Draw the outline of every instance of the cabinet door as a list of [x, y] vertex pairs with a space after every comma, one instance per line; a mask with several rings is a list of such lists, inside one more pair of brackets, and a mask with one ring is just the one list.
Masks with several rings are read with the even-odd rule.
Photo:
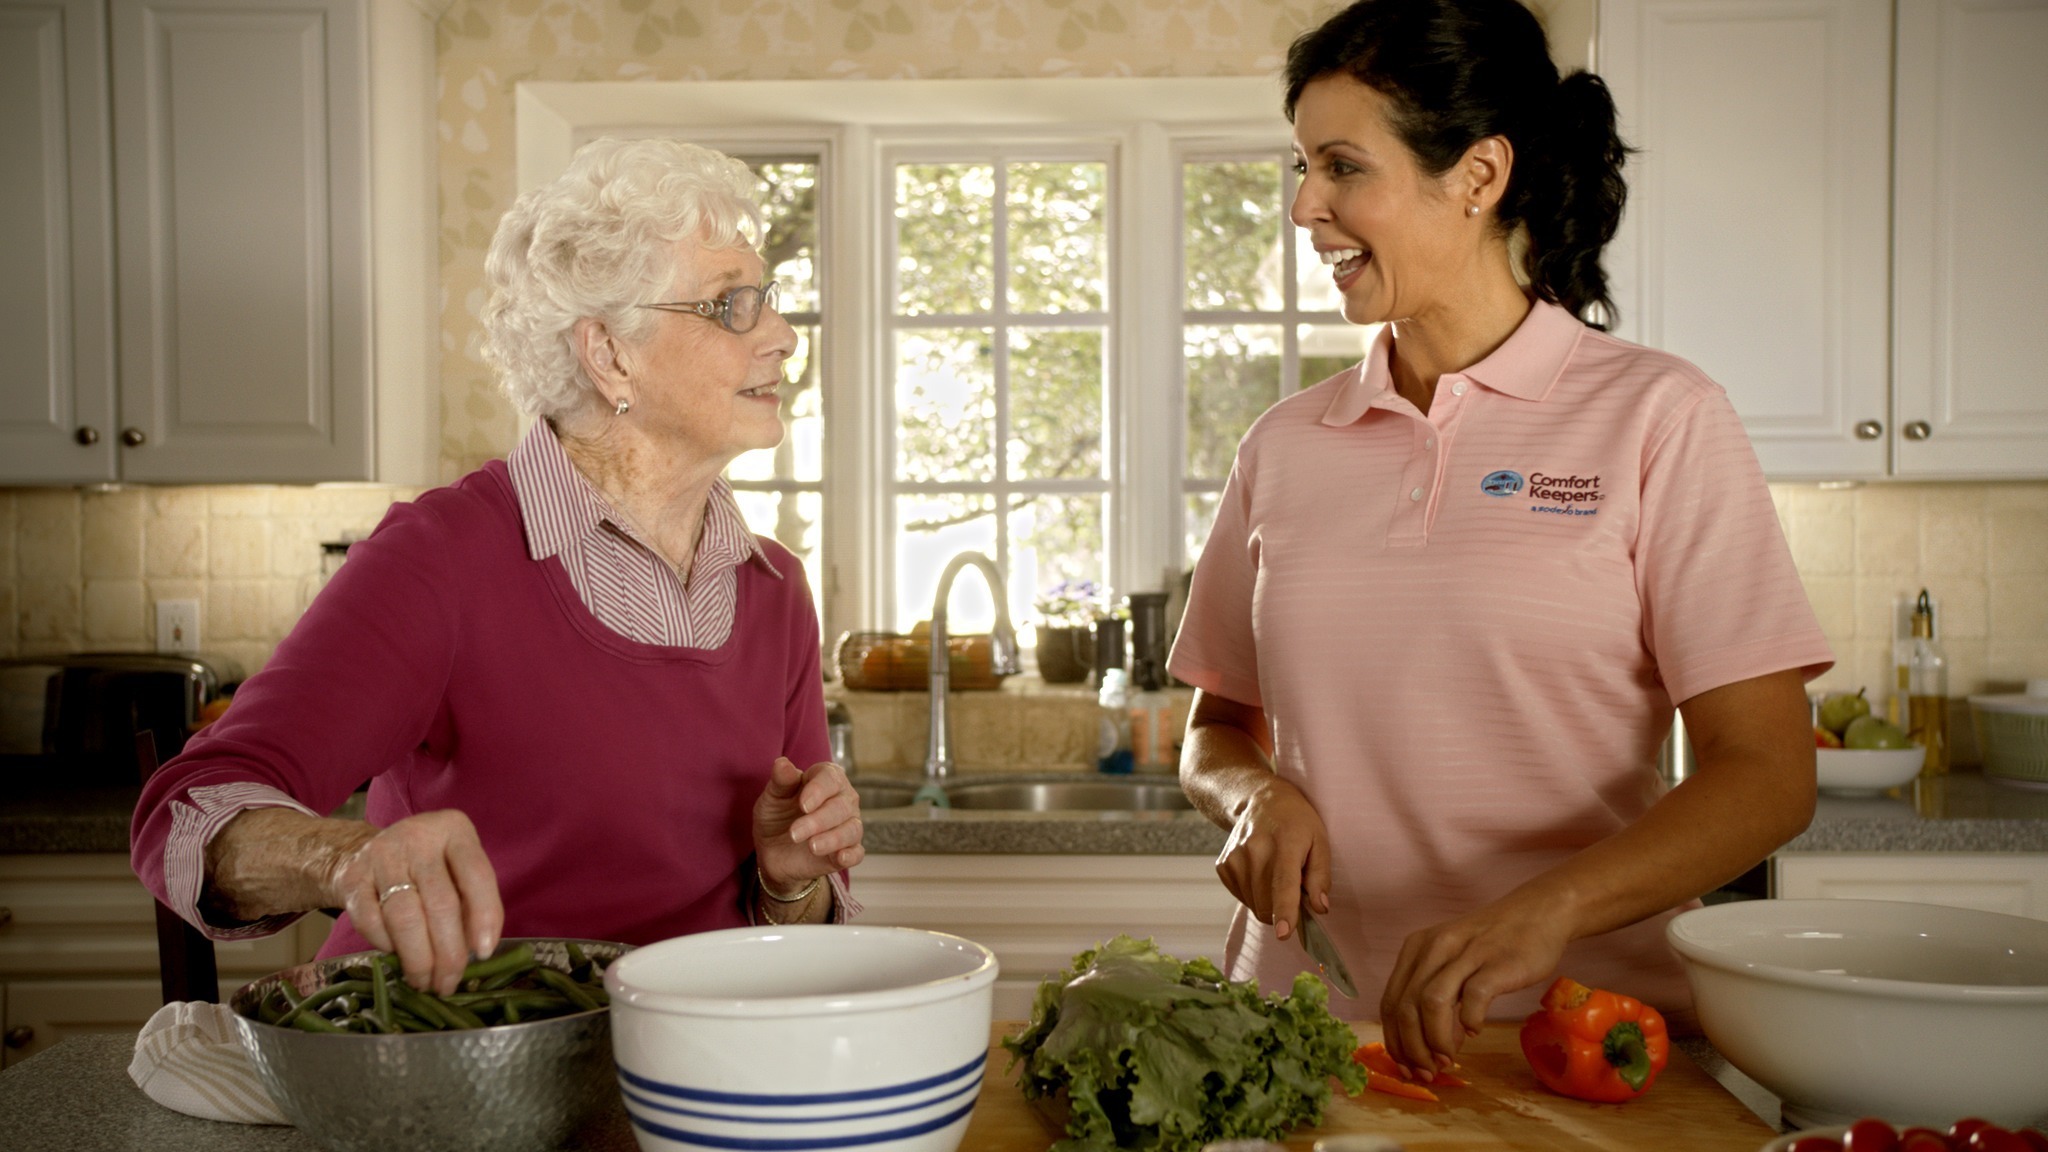
[[94, 980], [86, 981], [13, 981], [6, 985], [5, 1030], [20, 1042], [7, 1044], [0, 1059], [10, 1066], [70, 1036], [92, 1033], [116, 1033], [132, 1035], [162, 1006], [161, 990], [153, 980]]
[[1890, 7], [1870, 0], [1610, 0], [1602, 4], [1596, 66], [1616, 96], [1624, 139], [1640, 151], [1628, 163], [1629, 200], [1622, 227], [1605, 260], [1621, 314], [1618, 335], [1686, 357], [1728, 390], [1767, 474], [1776, 477], [1881, 476], [1887, 468]]
[[364, 0], [112, 0], [113, 117], [118, 179], [120, 404], [128, 443], [121, 448], [124, 479], [148, 482], [362, 480], [371, 477], [367, 155]]
[[1899, 0], [1896, 143], [1896, 364], [1897, 472], [1917, 476], [2048, 476], [2048, 322], [2048, 233], [2040, 219], [2048, 157], [2048, 0]]
[[0, 484], [102, 482], [115, 476], [113, 321], [110, 184], [107, 130], [105, 27], [100, 0], [0, 0]]
[[1781, 853], [1772, 860], [1772, 895], [1779, 898], [1841, 898], [1891, 900], [1959, 907], [2048, 920], [2048, 856], [2010, 853], [1965, 854], [1861, 853]]

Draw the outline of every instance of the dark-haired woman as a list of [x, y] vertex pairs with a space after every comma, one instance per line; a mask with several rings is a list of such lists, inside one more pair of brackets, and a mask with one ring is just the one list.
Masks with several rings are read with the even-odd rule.
[[[1754, 454], [1722, 389], [1679, 358], [1617, 340], [1586, 321], [1613, 315], [1598, 257], [1622, 210], [1621, 145], [1605, 86], [1584, 72], [1559, 80], [1537, 23], [1516, 0], [1363, 0], [1297, 41], [1288, 56], [1287, 99], [1301, 180], [1291, 216], [1323, 254], [1352, 323], [1385, 325], [1363, 363], [1276, 405], [1245, 436], [1198, 569], [1170, 668], [1198, 689], [1180, 773], [1187, 792], [1231, 836], [1217, 871], [1243, 905], [1225, 947], [1231, 975], [1278, 985], [1309, 964], [1293, 939], [1304, 902], [1335, 938], [1360, 988], [1338, 1011], [1383, 1020], [1389, 1051], [1423, 1075], [1445, 1067], [1486, 1018], [1523, 1016], [1554, 972], [1637, 996], [1685, 1021], [1691, 994], [1662, 933], [1668, 916], [1756, 863], [1807, 825], [1814, 800], [1814, 755], [1802, 685], [1833, 662], [1795, 572]], [[1666, 793], [1654, 764], [1677, 707], [1696, 748], [1697, 774]]]

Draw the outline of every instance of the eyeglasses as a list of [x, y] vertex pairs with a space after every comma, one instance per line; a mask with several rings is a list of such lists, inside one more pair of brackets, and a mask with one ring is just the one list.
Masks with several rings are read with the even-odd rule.
[[749, 333], [757, 324], [763, 309], [776, 309], [778, 283], [772, 281], [764, 287], [741, 286], [714, 300], [644, 304], [640, 307], [700, 316], [717, 320], [727, 330], [737, 334]]

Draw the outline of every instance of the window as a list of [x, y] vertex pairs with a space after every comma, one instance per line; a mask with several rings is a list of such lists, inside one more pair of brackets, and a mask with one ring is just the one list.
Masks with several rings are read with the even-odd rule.
[[[942, 565], [962, 549], [984, 550], [1003, 567], [1012, 619], [1028, 627], [1032, 598], [1059, 579], [1094, 579], [1118, 593], [1159, 588], [1200, 552], [1239, 437], [1265, 407], [1357, 360], [1370, 334], [1342, 322], [1327, 273], [1285, 218], [1293, 181], [1276, 83], [1266, 78], [1204, 79], [522, 84], [518, 126], [522, 186], [558, 172], [575, 145], [600, 135], [677, 134], [749, 160], [769, 193], [771, 272], [786, 285], [785, 312], [803, 335], [783, 407], [791, 434], [780, 448], [740, 458], [729, 472], [752, 524], [803, 555], [819, 595], [827, 639], [853, 627], [904, 629], [927, 616]], [[993, 605], [973, 580], [951, 605], [956, 629], [987, 628]]]

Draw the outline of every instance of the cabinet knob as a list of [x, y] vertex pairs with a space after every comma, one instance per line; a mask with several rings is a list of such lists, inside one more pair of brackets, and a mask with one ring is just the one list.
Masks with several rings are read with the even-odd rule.
[[8, 1030], [4, 1035], [4, 1044], [7, 1048], [14, 1049], [24, 1048], [33, 1041], [35, 1033], [32, 1027], [24, 1025]]
[[96, 444], [100, 438], [100, 434], [97, 428], [90, 426], [80, 426], [75, 431], [74, 438], [77, 443], [84, 446], [90, 446]]
[[130, 447], [138, 447], [146, 443], [146, 434], [138, 428], [131, 427], [123, 430], [121, 438], [123, 444]]
[[1905, 425], [1902, 432], [1906, 439], [1914, 441], [1923, 441], [1929, 439], [1932, 433], [1931, 425], [1927, 421], [1921, 420], [1916, 420]]
[[1857, 438], [1863, 440], [1877, 440], [1883, 433], [1883, 424], [1876, 420], [1865, 420], [1855, 425], [1854, 432]]
[[0, 929], [4, 929], [11, 924], [13, 916], [11, 908], [0, 906]]

